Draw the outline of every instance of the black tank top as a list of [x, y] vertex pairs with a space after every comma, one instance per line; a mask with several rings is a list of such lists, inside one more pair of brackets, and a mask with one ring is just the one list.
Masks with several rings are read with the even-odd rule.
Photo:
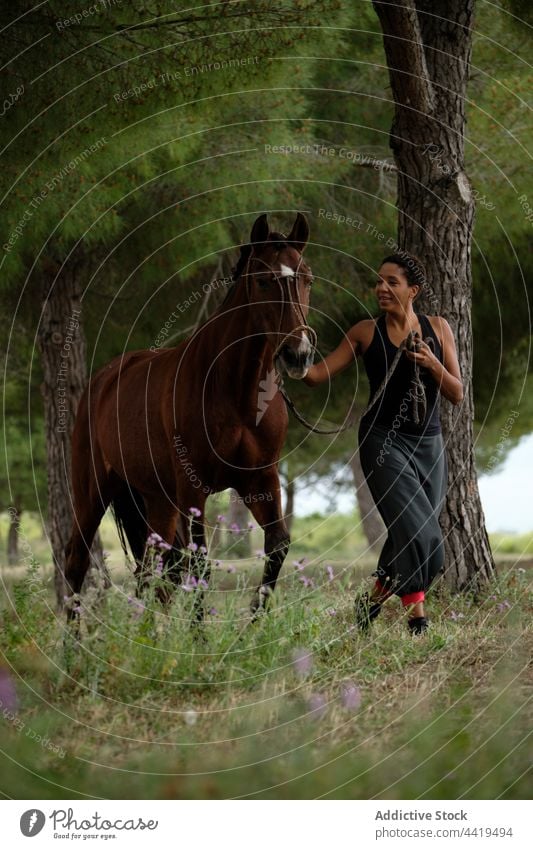
[[[428, 436], [437, 434], [441, 432], [439, 409], [440, 390], [438, 385], [427, 369], [419, 368], [420, 378], [425, 388], [427, 405], [426, 416], [417, 426], [413, 420], [413, 406], [409, 393], [412, 386], [413, 364], [404, 353], [390, 378], [382, 395], [373, 407], [360, 421], [359, 439], [374, 425], [390, 428], [394, 425], [394, 429], [402, 433]], [[390, 341], [386, 326], [386, 315], [384, 312], [377, 320], [372, 341], [363, 355], [363, 360], [370, 385], [370, 401], [380, 386], [393, 360], [398, 348]], [[416, 313], [421, 327], [423, 339], [429, 336], [434, 340], [435, 354], [442, 363], [442, 349], [438, 338], [427, 316]]]

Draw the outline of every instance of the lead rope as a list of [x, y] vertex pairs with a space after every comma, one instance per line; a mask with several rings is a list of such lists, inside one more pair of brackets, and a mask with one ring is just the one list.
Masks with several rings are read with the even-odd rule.
[[[413, 376], [411, 380], [412, 388], [409, 393], [412, 401], [413, 422], [417, 425], [425, 419], [427, 410], [427, 401], [425, 387], [420, 376], [420, 368], [417, 362], [413, 362]], [[369, 403], [361, 415], [361, 419], [372, 409], [384, 392], [388, 382], [392, 376], [400, 360], [404, 350], [418, 352], [418, 346], [415, 340], [415, 331], [410, 331], [407, 337], [402, 341], [384, 378], [378, 389]], [[426, 337], [424, 341], [434, 352], [434, 343], [432, 337]], [[421, 409], [422, 414], [420, 417], [419, 408]]]

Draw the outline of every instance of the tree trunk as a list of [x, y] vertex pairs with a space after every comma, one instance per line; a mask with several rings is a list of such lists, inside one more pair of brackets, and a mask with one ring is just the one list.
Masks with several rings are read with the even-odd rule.
[[9, 521], [9, 526], [7, 540], [7, 561], [9, 565], [16, 565], [18, 561], [18, 544], [20, 528], [21, 515], [22, 511], [20, 507], [13, 505], [8, 509]]
[[472, 298], [471, 245], [475, 204], [464, 162], [465, 100], [471, 54], [474, 0], [396, 0], [393, 4], [374, 1], [374, 6], [381, 22], [395, 109], [390, 141], [398, 171], [398, 248], [418, 255], [426, 267], [428, 285], [416, 303], [419, 311], [440, 314], [447, 319], [454, 333], [465, 391], [463, 403], [455, 407], [442, 398], [441, 418], [449, 465], [447, 500], [441, 519], [445, 539], [447, 583], [453, 591], [479, 588], [495, 575], [495, 567], [485, 526], [474, 463], [473, 426], [471, 302]]
[[289, 534], [291, 533], [294, 515], [295, 493], [295, 480], [289, 477], [287, 481], [286, 490], [285, 521]]
[[[229, 556], [238, 556], [244, 558], [251, 557], [251, 540], [250, 533], [247, 526], [251, 519], [251, 515], [246, 505], [235, 489], [230, 490], [230, 497], [228, 523], [228, 544], [230, 547]], [[230, 530], [232, 525], [238, 526], [239, 531], [234, 530]]]
[[[80, 321], [81, 314], [80, 289], [73, 271], [64, 269], [55, 280], [55, 273], [49, 271], [43, 278], [43, 309], [38, 332], [38, 339], [43, 376], [42, 391], [44, 406], [47, 454], [48, 506], [51, 544], [54, 566], [54, 582], [58, 607], [62, 608], [64, 601], [64, 550], [70, 536], [72, 523], [71, 464], [71, 438], [77, 407], [86, 382], [86, 341]], [[98, 534], [91, 550], [91, 565], [84, 586], [96, 585], [105, 586], [110, 585]]]
[[380, 550], [386, 538], [385, 526], [376, 507], [365, 478], [361, 465], [359, 451], [353, 453], [349, 461], [352, 470], [356, 492], [358, 506], [363, 532], [365, 535], [369, 546], [372, 551]]

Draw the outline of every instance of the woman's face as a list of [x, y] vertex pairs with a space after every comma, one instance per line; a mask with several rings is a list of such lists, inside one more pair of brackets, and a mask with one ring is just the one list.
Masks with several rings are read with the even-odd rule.
[[405, 274], [405, 270], [400, 266], [391, 262], [386, 262], [380, 267], [375, 289], [380, 308], [387, 311], [401, 307], [402, 311], [406, 311], [418, 291], [418, 287], [409, 285]]

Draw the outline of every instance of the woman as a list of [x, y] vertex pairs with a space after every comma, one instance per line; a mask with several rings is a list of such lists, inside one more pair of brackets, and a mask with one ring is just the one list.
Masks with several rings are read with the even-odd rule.
[[[412, 634], [422, 634], [427, 628], [424, 606], [425, 593], [444, 565], [444, 546], [438, 519], [446, 495], [447, 466], [439, 415], [439, 393], [456, 405], [463, 400], [463, 388], [454, 339], [450, 326], [444, 318], [416, 313], [412, 304], [425, 284], [425, 271], [420, 261], [410, 253], [403, 252], [384, 258], [375, 288], [382, 315], [376, 320], [363, 320], [354, 325], [337, 348], [320, 363], [311, 367], [303, 381], [314, 386], [336, 375], [361, 354], [370, 384], [369, 407], [360, 422], [358, 438], [362, 468], [374, 500], [388, 530], [388, 535], [379, 558], [373, 592], [364, 594], [356, 600], [356, 617], [359, 628], [365, 631], [380, 612], [383, 602], [393, 594], [398, 595], [408, 613], [408, 626]], [[403, 350], [382, 394], [378, 394], [402, 342], [411, 331], [418, 333], [416, 351]], [[420, 384], [412, 385], [416, 363], [419, 367]], [[426, 409], [419, 403], [425, 393]]]

